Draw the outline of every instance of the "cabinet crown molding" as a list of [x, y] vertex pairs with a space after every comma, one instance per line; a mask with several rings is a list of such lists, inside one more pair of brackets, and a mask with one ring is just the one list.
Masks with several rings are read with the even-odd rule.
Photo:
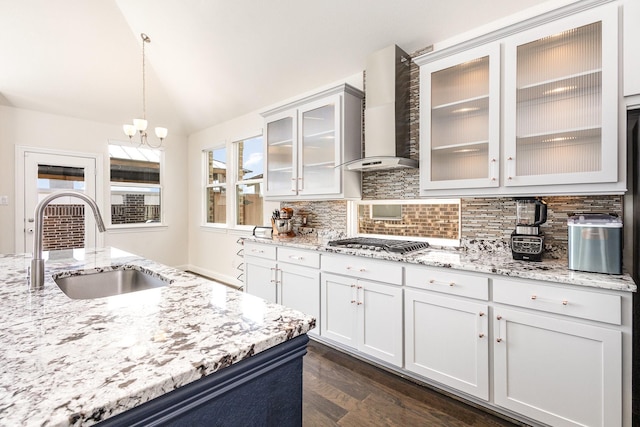
[[615, 3], [619, 0], [581, 0], [576, 2], [507, 26], [474, 38], [443, 49], [431, 51], [417, 56], [411, 60], [417, 65], [420, 66], [466, 50], [497, 41], [512, 35], [541, 25], [610, 3]]

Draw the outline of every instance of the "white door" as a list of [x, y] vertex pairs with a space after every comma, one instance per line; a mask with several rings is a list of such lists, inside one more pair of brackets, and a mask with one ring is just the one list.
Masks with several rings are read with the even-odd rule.
[[321, 320], [321, 336], [325, 338], [330, 339], [353, 348], [357, 348], [357, 339], [356, 335], [357, 319], [357, 300], [356, 289], [357, 279], [330, 274], [322, 273], [321, 278], [321, 305], [322, 309]]
[[[16, 246], [17, 252], [32, 252], [33, 248], [34, 229], [35, 221], [34, 214], [36, 206], [40, 200], [52, 192], [60, 190], [76, 190], [84, 193], [96, 200], [96, 158], [63, 154], [56, 154], [26, 150], [21, 152], [23, 164], [23, 201], [20, 214], [16, 216]], [[96, 247], [96, 227], [94, 218], [92, 214], [86, 215], [89, 209], [80, 199], [68, 198], [61, 198], [53, 201], [50, 205], [60, 205], [81, 204], [85, 205], [84, 226], [84, 238], [82, 243], [70, 243], [75, 247]], [[47, 251], [47, 244], [43, 247]]]
[[576, 322], [505, 309], [499, 307], [494, 310], [494, 396], [496, 404], [547, 424], [555, 426], [622, 426], [622, 368], [621, 364], [622, 340], [621, 331]]
[[359, 326], [358, 343], [358, 350], [391, 364], [401, 367], [403, 358], [402, 321], [402, 288], [394, 286], [359, 280], [357, 284], [357, 301]]
[[414, 290], [405, 289], [405, 329], [406, 369], [485, 400], [489, 398], [489, 380], [488, 309], [487, 304], [478, 303], [456, 298], [452, 298]]
[[276, 265], [275, 261], [254, 257], [245, 257], [245, 291], [250, 294], [264, 299], [272, 303], [276, 303]]
[[280, 281], [278, 302], [283, 305], [310, 315], [315, 317], [318, 326], [309, 332], [313, 335], [319, 333], [320, 295], [320, 283], [319, 279], [320, 273], [318, 269], [287, 264], [285, 263], [279, 263], [279, 269]]

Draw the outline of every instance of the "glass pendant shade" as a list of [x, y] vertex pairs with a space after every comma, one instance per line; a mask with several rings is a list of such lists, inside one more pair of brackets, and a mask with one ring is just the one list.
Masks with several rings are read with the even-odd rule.
[[147, 128], [148, 124], [147, 120], [143, 119], [134, 119], [133, 122], [134, 125], [137, 130], [141, 131], [145, 131]]
[[163, 127], [156, 127], [155, 130], [155, 134], [158, 138], [162, 140], [162, 139], [166, 138], [166, 137], [168, 133], [168, 129]]
[[123, 124], [123, 130], [126, 135], [130, 137], [133, 137], [136, 133], [136, 129], [134, 125], [129, 124], [125, 124], [124, 126]]

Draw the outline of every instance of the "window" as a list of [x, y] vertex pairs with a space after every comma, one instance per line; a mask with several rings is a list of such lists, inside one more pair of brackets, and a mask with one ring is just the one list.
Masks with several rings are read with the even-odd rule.
[[263, 225], [263, 203], [262, 188], [264, 163], [263, 154], [262, 135], [234, 142], [227, 147], [216, 148], [204, 151], [205, 165], [205, 223], [210, 224], [236, 226], [246, 226]]
[[226, 193], [227, 171], [227, 152], [226, 148], [219, 148], [217, 149], [205, 151], [206, 157], [207, 176], [206, 191], [206, 223], [222, 224], [226, 224]]
[[159, 150], [125, 145], [109, 144], [110, 168], [111, 216], [111, 225], [127, 225], [158, 224], [162, 222], [161, 197], [162, 192], [161, 181], [161, 158], [163, 153]]
[[263, 201], [262, 192], [263, 170], [264, 165], [262, 137], [259, 136], [234, 143], [237, 155], [238, 163], [236, 186], [236, 225], [262, 225], [263, 221]]
[[385, 238], [395, 238], [409, 240], [422, 240], [438, 245], [454, 246], [459, 244], [460, 238], [460, 199], [429, 199], [427, 200], [391, 200], [359, 201], [353, 203], [355, 223], [351, 224], [355, 235], [362, 235]]

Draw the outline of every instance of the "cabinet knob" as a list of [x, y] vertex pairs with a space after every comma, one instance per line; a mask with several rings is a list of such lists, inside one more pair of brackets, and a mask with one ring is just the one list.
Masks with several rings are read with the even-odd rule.
[[485, 313], [484, 312], [480, 312], [479, 315], [481, 317], [485, 315]]
[[482, 333], [480, 333], [479, 336], [479, 338], [484, 338], [485, 335]]

